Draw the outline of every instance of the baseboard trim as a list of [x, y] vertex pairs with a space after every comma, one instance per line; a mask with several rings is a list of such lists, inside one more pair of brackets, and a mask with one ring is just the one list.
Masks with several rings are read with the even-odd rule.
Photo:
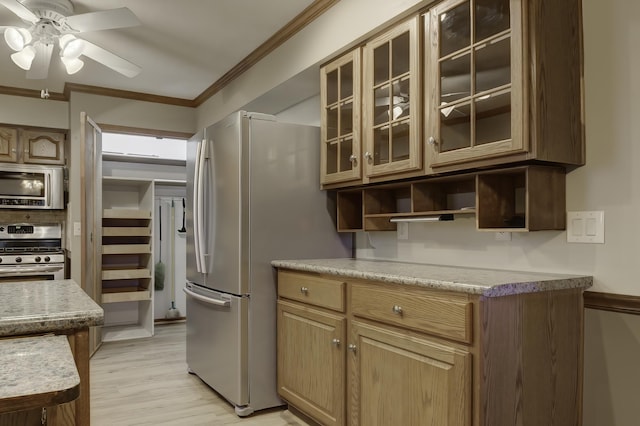
[[599, 292], [585, 291], [584, 294], [584, 304], [585, 308], [602, 310], [636, 315], [640, 315], [640, 297], [628, 295]]

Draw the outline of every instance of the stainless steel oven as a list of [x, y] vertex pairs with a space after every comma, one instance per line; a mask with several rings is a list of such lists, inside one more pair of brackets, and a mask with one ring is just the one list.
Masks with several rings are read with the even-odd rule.
[[61, 224], [20, 224], [0, 224], [0, 282], [44, 280], [57, 280], [65, 278], [65, 256], [61, 246]]

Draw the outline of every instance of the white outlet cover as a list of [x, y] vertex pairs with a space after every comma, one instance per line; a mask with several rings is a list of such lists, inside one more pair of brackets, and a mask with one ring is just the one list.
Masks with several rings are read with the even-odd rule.
[[496, 232], [495, 235], [495, 240], [498, 241], [511, 241], [512, 239], [512, 233], [507, 231], [505, 232]]
[[395, 225], [397, 226], [397, 239], [400, 240], [408, 240], [409, 236], [408, 227], [409, 224], [405, 222], [399, 222]]
[[604, 211], [574, 211], [572, 212], [567, 212], [567, 242], [576, 243], [597, 243], [604, 244]]

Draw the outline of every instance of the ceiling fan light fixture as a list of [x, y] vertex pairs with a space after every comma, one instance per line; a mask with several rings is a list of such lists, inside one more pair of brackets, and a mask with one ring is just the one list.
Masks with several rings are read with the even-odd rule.
[[16, 65], [25, 70], [30, 70], [32, 64], [36, 54], [35, 48], [29, 44], [22, 50], [11, 55], [11, 59]]
[[70, 34], [67, 34], [59, 38], [60, 52], [60, 57], [68, 59], [77, 59], [83, 52], [85, 45], [84, 41]]
[[63, 63], [68, 74], [70, 75], [74, 74], [78, 72], [82, 69], [84, 65], [83, 61], [77, 58], [72, 58], [70, 59], [63, 56], [61, 56], [61, 60]]
[[4, 33], [4, 37], [5, 41], [10, 48], [15, 51], [18, 52], [24, 49], [25, 45], [26, 45], [30, 42], [32, 38], [30, 32], [23, 28], [11, 27], [7, 27]]

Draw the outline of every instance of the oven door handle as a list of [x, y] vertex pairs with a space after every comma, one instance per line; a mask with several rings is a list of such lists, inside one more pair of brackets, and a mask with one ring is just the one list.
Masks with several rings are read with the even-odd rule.
[[15, 266], [0, 268], [0, 276], [5, 276], [9, 275], [14, 276], [24, 275], [37, 273], [56, 272], [62, 270], [64, 266], [53, 266], [33, 267], [29, 267]]

